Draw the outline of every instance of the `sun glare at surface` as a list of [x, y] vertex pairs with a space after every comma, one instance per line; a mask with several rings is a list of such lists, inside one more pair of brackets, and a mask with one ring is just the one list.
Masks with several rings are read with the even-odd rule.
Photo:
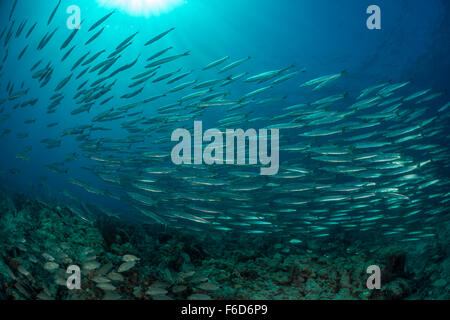
[[184, 3], [184, 0], [96, 0], [99, 4], [110, 9], [116, 8], [128, 13], [129, 14], [135, 16], [143, 16], [147, 17], [160, 15], [161, 13], [165, 13]]

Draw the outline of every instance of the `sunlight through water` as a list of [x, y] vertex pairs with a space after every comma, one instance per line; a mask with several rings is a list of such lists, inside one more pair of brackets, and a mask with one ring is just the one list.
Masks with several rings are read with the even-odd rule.
[[166, 13], [185, 2], [185, 0], [96, 0], [99, 4], [110, 9], [116, 8], [125, 12], [133, 16], [142, 16], [146, 17], [153, 16], [157, 16], [163, 13]]

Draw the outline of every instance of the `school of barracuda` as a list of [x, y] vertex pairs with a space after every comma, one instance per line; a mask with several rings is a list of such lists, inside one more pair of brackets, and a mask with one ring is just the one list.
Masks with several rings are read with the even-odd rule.
[[[66, 199], [72, 212], [87, 220], [95, 219], [96, 212], [125, 219], [132, 213], [144, 222], [194, 230], [240, 231], [250, 234], [278, 234], [288, 232], [299, 236], [326, 237], [336, 231], [360, 231], [379, 230], [381, 236], [398, 236], [403, 241], [413, 241], [435, 236], [426, 223], [438, 221], [448, 213], [450, 198], [448, 176], [450, 159], [448, 135], [450, 102], [437, 104], [445, 95], [428, 87], [417, 92], [408, 89], [411, 81], [377, 83], [356, 95], [342, 91], [311, 102], [307, 96], [342, 80], [349, 74], [337, 71], [311, 79], [305, 69], [288, 64], [276, 70], [262, 70], [257, 74], [246, 72], [246, 65], [252, 63], [252, 58], [244, 54], [240, 57], [221, 56], [198, 70], [171, 67], [171, 63], [195, 55], [195, 51], [170, 47], [160, 50], [152, 49], [158, 41], [176, 30], [175, 26], [160, 34], [141, 31], [119, 40], [117, 46], [94, 52], [89, 47], [91, 43], [101, 41], [102, 34], [108, 32], [103, 25], [115, 11], [95, 21], [83, 21], [89, 26], [69, 32], [51, 23], [60, 3], [45, 22], [16, 21], [14, 14], [16, 0], [11, 11], [9, 24], [0, 30], [1, 56], [0, 137], [15, 135], [19, 144], [24, 144], [23, 152], [16, 155], [17, 160], [34, 161], [30, 155], [33, 146], [25, 143], [30, 137], [29, 132], [16, 132], [7, 122], [18, 108], [47, 108], [48, 119], [23, 119], [24, 123], [33, 126], [42, 121], [56, 134], [41, 137], [39, 141], [49, 149], [60, 148], [68, 139], [76, 138], [78, 149], [46, 165], [48, 171], [67, 176], [67, 183], [80, 187], [79, 195], [65, 190], [53, 190]], [[210, 113], [225, 115], [218, 122], [207, 124], [212, 128], [257, 128], [280, 129], [280, 172], [273, 176], [261, 176], [257, 165], [234, 166], [174, 165], [171, 161], [171, 133], [177, 128], [191, 129], [194, 121]], [[20, 84], [12, 81], [1, 71], [7, 64], [24, 63], [23, 56], [37, 56]], [[89, 164], [81, 167], [98, 177], [101, 188], [71, 175], [66, 164], [89, 158]], [[270, 92], [288, 82], [298, 82], [298, 104], [286, 105], [286, 95], [274, 96]], [[82, 201], [84, 192], [128, 204], [128, 210], [121, 210]], [[123, 61], [122, 55], [137, 37], [149, 38], [134, 61]], [[128, 92], [120, 96], [121, 105], [110, 103], [116, 96], [119, 77], [129, 79]], [[60, 48], [57, 52], [49, 48], [55, 33], [68, 33], [67, 40], [54, 46]], [[108, 138], [103, 135], [116, 129], [118, 124], [123, 132], [122, 138]], [[35, 26], [43, 23], [50, 27], [45, 35], [36, 35]], [[273, 117], [260, 112], [262, 104], [273, 104]], [[51, 120], [55, 112], [69, 119], [62, 124]], [[31, 84], [40, 86], [42, 94], [29, 96]], [[53, 75], [55, 68], [66, 71], [67, 77], [56, 79]], [[10, 49], [11, 44], [27, 42], [19, 52]], [[90, 121], [81, 124], [77, 116], [89, 114]], [[245, 87], [247, 94], [238, 96], [232, 90]], [[8, 168], [7, 174], [20, 174], [20, 169]], [[151, 89], [165, 82], [165, 91]], [[158, 103], [161, 98], [172, 101], [168, 104]], [[51, 91], [50, 101], [42, 99]]]

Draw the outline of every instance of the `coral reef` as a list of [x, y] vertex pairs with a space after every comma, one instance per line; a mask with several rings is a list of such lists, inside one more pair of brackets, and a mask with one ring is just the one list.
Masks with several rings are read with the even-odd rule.
[[[0, 299], [193, 299], [287, 299], [448, 299], [450, 285], [449, 224], [439, 226], [436, 239], [412, 243], [387, 243], [381, 239], [367, 243], [360, 241], [353, 242], [337, 237], [331, 241], [307, 239], [303, 241], [273, 238], [269, 235], [251, 236], [238, 233], [188, 233], [181, 229], [162, 230], [150, 225], [139, 225], [103, 217], [92, 223], [81, 218], [68, 209], [17, 196], [13, 198], [3, 195], [0, 199]], [[380, 290], [370, 290], [366, 288], [367, 266], [379, 265], [382, 271], [382, 286]], [[71, 265], [81, 266], [81, 290], [67, 289], [67, 268]]]

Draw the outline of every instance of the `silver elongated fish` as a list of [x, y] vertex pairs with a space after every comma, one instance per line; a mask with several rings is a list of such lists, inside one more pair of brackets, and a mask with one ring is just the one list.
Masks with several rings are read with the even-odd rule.
[[251, 59], [251, 56], [246, 57], [248, 58], [244, 58], [236, 61], [227, 65], [221, 69], [220, 69], [219, 73], [223, 73], [228, 71], [241, 65], [247, 61]]
[[156, 36], [145, 43], [145, 46], [147, 46], [154, 43], [155, 42], [161, 39], [174, 30], [176, 29], [174, 27]]
[[228, 56], [226, 56], [222, 58], [212, 62], [208, 64], [208, 65], [203, 68], [203, 70], [207, 70], [217, 66], [223, 63], [231, 57]]
[[113, 14], [116, 12], [114, 11], [111, 12], [100, 19], [91, 26], [88, 31], [89, 32], [93, 30], [99, 26], [105, 21]]

